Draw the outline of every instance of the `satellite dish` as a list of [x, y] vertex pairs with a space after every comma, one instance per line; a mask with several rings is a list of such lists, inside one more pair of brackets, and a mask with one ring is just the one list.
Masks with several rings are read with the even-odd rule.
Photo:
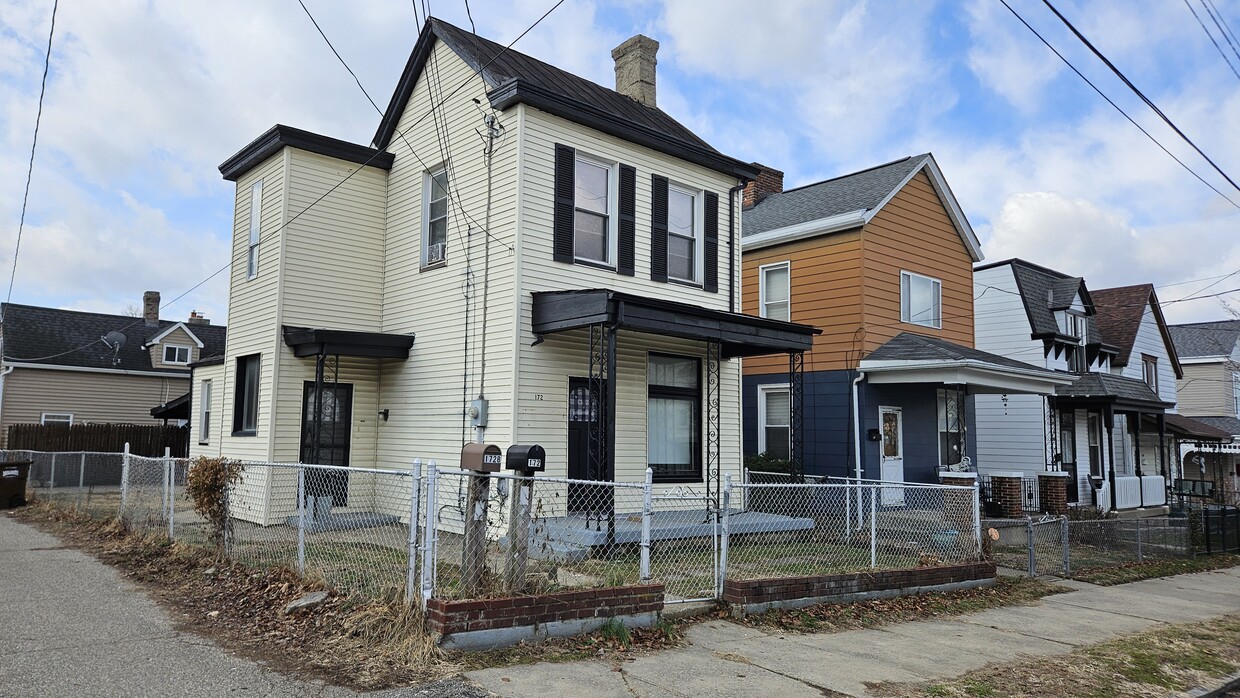
[[128, 339], [125, 334], [119, 331], [111, 331], [106, 335], [101, 337], [101, 341], [106, 345], [112, 354], [112, 358], [111, 362], [113, 366], [119, 365], [121, 360], [119, 354]]

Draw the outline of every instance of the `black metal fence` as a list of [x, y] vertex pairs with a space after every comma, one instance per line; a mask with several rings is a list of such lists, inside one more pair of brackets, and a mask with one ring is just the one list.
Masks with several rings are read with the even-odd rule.
[[1240, 552], [1240, 508], [1227, 506], [1206, 506], [1192, 513], [1197, 520], [1195, 528], [1198, 550], [1207, 554], [1232, 553]]

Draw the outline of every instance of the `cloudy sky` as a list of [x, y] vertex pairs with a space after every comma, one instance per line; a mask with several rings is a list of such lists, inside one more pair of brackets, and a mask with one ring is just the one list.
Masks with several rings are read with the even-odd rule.
[[[659, 40], [659, 105], [728, 155], [783, 169], [790, 188], [928, 150], [934, 153], [992, 261], [1017, 256], [1085, 277], [1092, 288], [1154, 282], [1172, 322], [1224, 317], [1224, 299], [1240, 307], [1240, 293], [1178, 303], [1179, 298], [1240, 288], [1240, 253], [1240, 211], [1177, 165], [1063, 65], [999, 1], [635, 0], [614, 3], [568, 0], [514, 47], [605, 85], [613, 84], [610, 49], [638, 31]], [[360, 143], [369, 143], [379, 118], [294, 0], [218, 0], [208, 3], [64, 0], [60, 5], [13, 301], [114, 313], [139, 304], [143, 290], [159, 289], [167, 302], [227, 265], [233, 194], [217, 165], [277, 121]], [[1201, 3], [1210, 1], [1227, 24], [1240, 30], [1238, 0], [1059, 0], [1058, 7], [1230, 176], [1240, 182], [1240, 81], [1188, 9], [1195, 8], [1240, 71], [1240, 58], [1218, 33]], [[53, 0], [0, 0], [0, 276], [6, 281], [12, 262]], [[386, 104], [419, 31], [409, 0], [304, 1], [377, 102]], [[1039, 0], [1009, 0], [1010, 4], [1125, 110], [1202, 177], [1240, 204], [1240, 196], [1077, 42]], [[552, 5], [554, 0], [470, 1], [478, 33], [506, 44]], [[224, 322], [228, 306], [224, 273], [164, 308], [164, 317], [185, 317], [194, 308]], [[468, 28], [464, 0], [433, 0], [432, 14]]]

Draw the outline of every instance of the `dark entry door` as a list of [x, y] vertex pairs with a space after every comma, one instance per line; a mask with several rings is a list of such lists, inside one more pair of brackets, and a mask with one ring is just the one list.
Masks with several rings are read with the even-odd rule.
[[1076, 445], [1076, 430], [1074, 413], [1066, 412], [1059, 415], [1059, 441], [1062, 470], [1070, 475], [1069, 483], [1067, 489], [1067, 503], [1077, 503], [1079, 499]]
[[[589, 378], [569, 378], [567, 471], [569, 479], [582, 480], [607, 480], [607, 473], [592, 473], [590, 467], [590, 434], [602, 406], [601, 397], [591, 390]], [[569, 513], [576, 513], [600, 511], [605, 505], [604, 499], [610, 500], [609, 493], [601, 490], [607, 489], [587, 485], [569, 484], [567, 506]]]
[[[321, 402], [317, 397], [314, 381], [308, 381], [304, 383], [302, 414], [301, 462], [314, 464], [348, 466], [349, 458], [353, 388], [352, 384], [324, 383], [321, 388]], [[332, 497], [332, 506], [347, 506], [348, 496], [348, 473], [340, 471], [308, 470], [305, 485], [306, 495], [314, 497]], [[320, 420], [316, 426], [316, 406], [321, 406]]]

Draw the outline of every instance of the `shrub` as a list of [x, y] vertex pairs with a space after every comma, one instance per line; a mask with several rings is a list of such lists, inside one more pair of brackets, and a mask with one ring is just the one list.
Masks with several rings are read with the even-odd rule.
[[213, 458], [202, 456], [194, 460], [188, 471], [186, 490], [196, 512], [206, 520], [208, 525], [208, 536], [211, 543], [221, 546], [228, 521], [228, 507], [227, 502], [228, 488], [239, 481], [241, 474], [241, 467], [239, 463], [222, 458]]
[[789, 474], [793, 473], [793, 464], [791, 461], [773, 456], [768, 453], [763, 453], [759, 455], [746, 457], [744, 461], [744, 466], [751, 471], [778, 473], [784, 473]]

